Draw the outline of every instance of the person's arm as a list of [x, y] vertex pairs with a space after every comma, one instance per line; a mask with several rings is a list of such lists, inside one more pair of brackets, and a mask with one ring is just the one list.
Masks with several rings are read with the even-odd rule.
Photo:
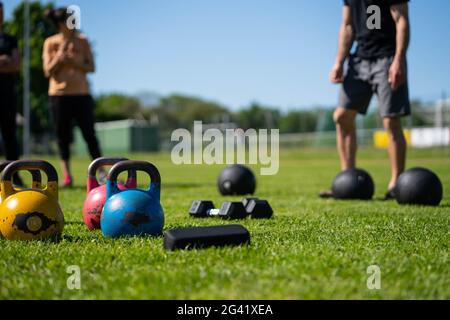
[[394, 20], [396, 28], [396, 50], [394, 58], [389, 71], [389, 81], [391, 86], [394, 90], [406, 82], [406, 53], [408, 48], [410, 35], [409, 19], [408, 14], [408, 3], [401, 3], [403, 4], [391, 5], [391, 14]]
[[350, 7], [348, 5], [344, 5], [343, 10], [342, 24], [341, 25], [339, 34], [338, 47], [335, 63], [330, 73], [330, 81], [333, 83], [341, 83], [343, 80], [343, 67], [345, 60], [349, 54], [354, 41], [354, 34], [352, 24]]
[[66, 46], [65, 44], [61, 45], [58, 51], [54, 56], [55, 57], [51, 57], [51, 51], [50, 44], [49, 40], [44, 42], [43, 55], [43, 65], [44, 73], [46, 77], [50, 77], [58, 72], [62, 65], [64, 65], [67, 59], [67, 58], [64, 52]]
[[85, 73], [88, 73], [95, 72], [95, 67], [94, 60], [91, 48], [89, 43], [88, 40], [83, 40], [84, 50], [83, 49], [84, 58], [82, 62], [81, 63], [71, 59], [68, 60], [68, 64], [73, 67], [78, 69]]
[[20, 72], [21, 65], [20, 64], [20, 57], [18, 49], [16, 48], [17, 49], [13, 49], [11, 56], [5, 55], [0, 56], [0, 61], [3, 63], [0, 63], [0, 72], [3, 73], [16, 73]]

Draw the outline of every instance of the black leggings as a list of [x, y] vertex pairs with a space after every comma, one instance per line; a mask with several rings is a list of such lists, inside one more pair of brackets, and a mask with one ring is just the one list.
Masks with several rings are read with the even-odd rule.
[[17, 113], [16, 105], [15, 94], [14, 90], [0, 90], [0, 124], [5, 154], [7, 160], [17, 160], [19, 156], [18, 149], [18, 143], [16, 135], [16, 111]]
[[90, 95], [81, 95], [77, 96], [50, 96], [50, 102], [53, 118], [54, 125], [56, 132], [60, 155], [63, 160], [70, 160], [70, 145], [73, 141], [73, 126], [74, 120], [79, 127], [86, 142], [92, 159], [95, 159], [101, 157], [101, 153], [94, 127], [93, 100]]

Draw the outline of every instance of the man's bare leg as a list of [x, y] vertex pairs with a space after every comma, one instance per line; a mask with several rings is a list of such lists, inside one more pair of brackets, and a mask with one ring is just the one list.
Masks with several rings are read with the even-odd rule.
[[355, 168], [356, 164], [357, 139], [356, 132], [355, 119], [358, 111], [346, 109], [339, 107], [335, 111], [333, 116], [336, 127], [336, 137], [337, 147], [340, 158], [341, 170], [346, 170], [351, 168]]
[[[358, 111], [338, 107], [333, 114], [333, 118], [336, 125], [336, 138], [338, 153], [340, 157], [341, 170], [345, 170], [355, 168], [356, 162], [357, 140], [356, 134], [355, 119]], [[332, 191], [324, 191], [319, 194], [320, 197], [325, 198], [333, 197]]]
[[388, 136], [388, 153], [390, 161], [391, 171], [391, 178], [388, 187], [388, 191], [394, 188], [396, 184], [398, 176], [403, 172], [405, 168], [406, 156], [406, 150], [407, 146], [402, 127], [400, 117], [395, 117], [391, 118], [387, 117], [383, 119], [383, 123], [384, 127], [387, 132]]

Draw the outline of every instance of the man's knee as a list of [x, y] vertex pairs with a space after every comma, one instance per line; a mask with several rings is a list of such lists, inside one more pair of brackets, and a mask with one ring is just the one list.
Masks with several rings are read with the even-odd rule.
[[354, 121], [356, 116], [356, 112], [355, 111], [342, 108], [338, 108], [334, 111], [333, 118], [335, 124], [340, 126], [345, 129], [349, 129], [353, 127], [354, 125]]
[[386, 117], [383, 119], [383, 123], [386, 131], [387, 131], [394, 134], [403, 133], [401, 121], [402, 120], [398, 117]]

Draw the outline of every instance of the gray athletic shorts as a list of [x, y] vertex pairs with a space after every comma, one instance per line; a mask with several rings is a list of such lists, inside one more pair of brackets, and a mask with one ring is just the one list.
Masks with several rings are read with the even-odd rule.
[[388, 78], [389, 69], [394, 57], [381, 58], [376, 60], [366, 60], [353, 55], [349, 57], [348, 67], [340, 93], [338, 106], [343, 108], [356, 110], [361, 114], [366, 114], [371, 99], [373, 94], [377, 95], [380, 115], [383, 117], [395, 117], [410, 115], [410, 105], [408, 87], [406, 83], [394, 91], [391, 87]]

